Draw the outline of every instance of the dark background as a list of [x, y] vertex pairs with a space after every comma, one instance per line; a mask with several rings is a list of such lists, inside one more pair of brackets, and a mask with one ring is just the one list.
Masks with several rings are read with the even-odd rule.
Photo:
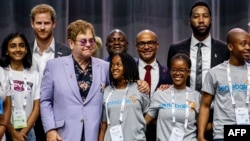
[[[188, 23], [189, 13], [192, 3], [196, 0], [0, 0], [0, 43], [2, 43], [4, 37], [10, 32], [16, 31], [24, 33], [30, 41], [34, 39], [34, 34], [31, 28], [29, 15], [31, 8], [37, 4], [46, 3], [54, 7], [57, 13], [57, 25], [54, 34], [56, 40], [61, 42], [66, 43], [66, 28], [69, 23], [77, 19], [82, 19], [91, 22], [94, 26], [96, 31], [96, 35], [100, 36], [103, 40], [103, 46], [100, 52], [100, 57], [103, 58], [107, 57], [107, 54], [105, 46], [106, 38], [109, 32], [114, 28], [120, 28], [126, 33], [129, 41], [129, 48], [128, 52], [135, 57], [138, 57], [135, 47], [135, 37], [138, 32], [146, 28], [154, 31], [158, 36], [160, 45], [157, 56], [158, 60], [163, 64], [166, 65], [167, 54], [170, 43], [177, 41], [190, 36], [192, 32]], [[250, 13], [250, 0], [206, 0], [211, 6], [213, 22], [212, 23], [211, 33], [213, 37], [225, 41], [227, 32], [232, 28], [239, 27], [249, 31], [249, 27], [248, 25]]]

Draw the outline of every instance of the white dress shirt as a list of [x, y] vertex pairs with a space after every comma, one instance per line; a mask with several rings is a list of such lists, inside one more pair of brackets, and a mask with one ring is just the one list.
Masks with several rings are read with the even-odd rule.
[[144, 67], [147, 65], [151, 65], [152, 67], [151, 72], [150, 70], [151, 76], [151, 91], [150, 95], [151, 93], [151, 97], [154, 92], [156, 88], [159, 81], [159, 67], [157, 62], [156, 59], [150, 64], [145, 63], [144, 61], [139, 58], [139, 63], [138, 67], [139, 71], [140, 80], [144, 80], [145, 75], [146, 73], [146, 69]]
[[[212, 47], [211, 40], [211, 36], [209, 33], [209, 35], [205, 40], [201, 41], [201, 43], [203, 43], [204, 44], [201, 49], [202, 53], [202, 82], [204, 82], [205, 76], [208, 71], [211, 67], [211, 45]], [[200, 41], [197, 40], [192, 33], [190, 48], [190, 57], [192, 64], [191, 68], [190, 81], [190, 87], [195, 90], [196, 70], [196, 66], [197, 50], [198, 50], [197, 43], [199, 43]]]
[[33, 55], [33, 68], [37, 70], [39, 73], [42, 79], [43, 73], [43, 72], [45, 68], [47, 61], [54, 58], [55, 52], [55, 43], [54, 38], [53, 38], [51, 43], [47, 49], [42, 53], [38, 52], [40, 51], [40, 48], [38, 47], [36, 39], [34, 42]]

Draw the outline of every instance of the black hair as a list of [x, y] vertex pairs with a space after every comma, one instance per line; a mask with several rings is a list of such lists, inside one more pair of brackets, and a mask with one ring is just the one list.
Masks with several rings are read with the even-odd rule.
[[[172, 64], [175, 60], [180, 59], [186, 61], [187, 65], [188, 65], [188, 69], [190, 69], [192, 64], [191, 61], [190, 57], [189, 56], [186, 52], [182, 51], [179, 52], [172, 57], [171, 60], [171, 64], [172, 66]], [[171, 66], [169, 67], [171, 68]]]
[[31, 50], [29, 46], [28, 42], [26, 38], [22, 33], [14, 32], [9, 34], [4, 38], [1, 48], [2, 48], [1, 57], [1, 66], [4, 67], [8, 67], [10, 65], [11, 61], [11, 60], [10, 56], [5, 53], [7, 53], [8, 47], [9, 42], [13, 40], [14, 38], [18, 37], [22, 38], [22, 39], [24, 42], [27, 52], [26, 54], [22, 60], [22, 61], [24, 68], [31, 68], [32, 64], [32, 55]]
[[110, 63], [109, 71], [110, 85], [112, 86], [116, 86], [117, 84], [117, 80], [114, 79], [111, 73], [112, 61], [112, 60], [115, 56], [119, 56], [121, 59], [123, 67], [124, 72], [123, 73], [124, 80], [128, 83], [132, 83], [137, 81], [138, 79], [139, 81], [139, 74], [137, 65], [134, 59], [131, 55], [127, 53], [122, 52], [120, 53], [116, 53], [113, 55], [112, 55]]
[[206, 1], [200, 0], [198, 0], [194, 2], [190, 10], [189, 16], [191, 19], [193, 9], [198, 6], [203, 6], [207, 7], [207, 8], [209, 12], [210, 16], [213, 16], [211, 14], [211, 10], [209, 5]]

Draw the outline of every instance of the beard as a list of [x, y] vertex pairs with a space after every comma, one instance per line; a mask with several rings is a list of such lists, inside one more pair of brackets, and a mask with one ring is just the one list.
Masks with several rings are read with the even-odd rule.
[[209, 32], [210, 32], [211, 24], [209, 24], [205, 30], [206, 31], [202, 31], [200, 30], [192, 24], [191, 23], [191, 27], [193, 31], [193, 34], [200, 37], [204, 37], [208, 36]]

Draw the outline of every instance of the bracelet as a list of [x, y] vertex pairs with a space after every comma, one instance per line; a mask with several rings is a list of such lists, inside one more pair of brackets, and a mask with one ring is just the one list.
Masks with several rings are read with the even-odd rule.
[[0, 126], [4, 126], [5, 128], [6, 129], [7, 129], [7, 125], [5, 124], [0, 123]]

